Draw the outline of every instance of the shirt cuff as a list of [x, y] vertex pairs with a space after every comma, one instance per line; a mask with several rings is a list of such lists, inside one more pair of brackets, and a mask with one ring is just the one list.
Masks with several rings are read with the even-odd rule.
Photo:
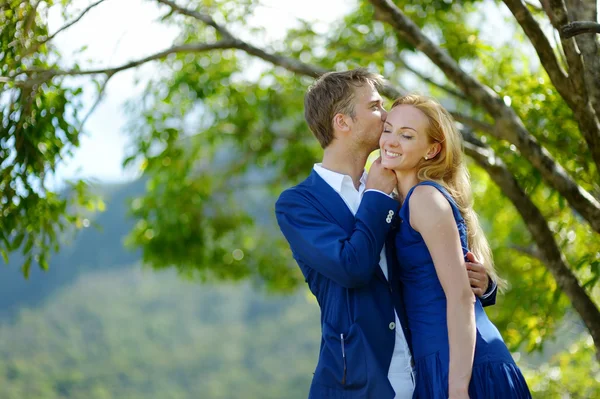
[[481, 297], [481, 299], [485, 299], [489, 297], [494, 291], [496, 289], [497, 283], [492, 279], [488, 276], [489, 280], [488, 286], [486, 291]]
[[390, 198], [395, 199], [393, 195], [392, 194], [388, 194], [382, 191], [374, 189], [368, 189], [364, 191], [366, 192], [364, 193], [372, 191], [380, 193], [384, 195], [385, 195]]

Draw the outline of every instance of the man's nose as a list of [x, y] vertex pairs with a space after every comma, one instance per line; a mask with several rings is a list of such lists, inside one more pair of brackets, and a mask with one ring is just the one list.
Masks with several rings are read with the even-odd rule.
[[382, 114], [381, 112], [382, 117], [382, 121], [384, 122], [386, 121], [388, 112], [382, 107]]

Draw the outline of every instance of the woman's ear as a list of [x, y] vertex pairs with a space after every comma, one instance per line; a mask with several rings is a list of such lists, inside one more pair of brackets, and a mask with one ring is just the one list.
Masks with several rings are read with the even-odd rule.
[[427, 159], [431, 159], [438, 155], [441, 150], [441, 144], [437, 142], [434, 142], [430, 147], [426, 155]]
[[334, 130], [348, 131], [350, 130], [350, 126], [348, 124], [346, 120], [346, 115], [339, 113], [338, 113], [334, 116], [333, 120], [333, 124]]

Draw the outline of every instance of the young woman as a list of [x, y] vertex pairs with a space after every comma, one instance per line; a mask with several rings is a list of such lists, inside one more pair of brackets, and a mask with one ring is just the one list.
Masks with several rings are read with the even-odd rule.
[[416, 383], [414, 398], [425, 399], [502, 398], [531, 398], [526, 382], [496, 328], [488, 319], [478, 298], [473, 295], [468, 272], [464, 267], [466, 253], [470, 250], [486, 267], [489, 276], [499, 282], [493, 266], [491, 251], [472, 208], [471, 192], [468, 172], [463, 160], [461, 137], [450, 114], [435, 100], [416, 95], [409, 95], [396, 100], [388, 114], [380, 142], [382, 165], [395, 171], [402, 205], [399, 215], [402, 221], [396, 238], [400, 277], [412, 341]]

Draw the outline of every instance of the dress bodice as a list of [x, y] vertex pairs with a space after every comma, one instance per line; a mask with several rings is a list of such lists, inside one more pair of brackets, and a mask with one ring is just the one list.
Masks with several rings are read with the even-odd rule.
[[[459, 234], [464, 256], [468, 251], [468, 240], [466, 224], [454, 200], [445, 188], [436, 182], [424, 181], [411, 189], [407, 195], [399, 212], [401, 222], [395, 239], [399, 268], [399, 276], [408, 323], [412, 339], [413, 356], [415, 361], [416, 383], [415, 398], [447, 398], [449, 359], [449, 348], [447, 318], [447, 303], [445, 294], [436, 272], [432, 258], [421, 234], [411, 227], [409, 203], [410, 197], [418, 185], [430, 185], [439, 190], [451, 205]], [[499, 332], [487, 317], [480, 300], [476, 298], [474, 305], [477, 332], [473, 370], [470, 389], [471, 397], [529, 397], [526, 384]], [[507, 395], [507, 391], [499, 390], [500, 385], [489, 381], [488, 373], [497, 374], [508, 381], [514, 381], [512, 388], [518, 387], [523, 396], [489, 396], [486, 390], [491, 384], [499, 395]]]

